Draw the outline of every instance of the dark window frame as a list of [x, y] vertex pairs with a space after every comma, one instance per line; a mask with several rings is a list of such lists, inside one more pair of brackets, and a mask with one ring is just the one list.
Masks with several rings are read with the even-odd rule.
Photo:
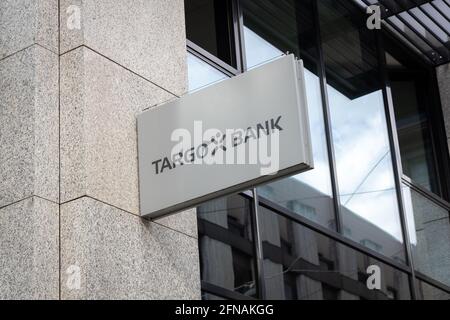
[[[446, 209], [450, 209], [450, 154], [447, 142], [445, 128], [443, 121], [443, 114], [435, 68], [435, 66], [428, 61], [423, 59], [416, 51], [409, 49], [407, 45], [398, 42], [390, 33], [383, 30], [382, 33], [385, 51], [390, 51], [402, 56], [403, 59], [408, 62], [408, 66], [417, 66], [417, 71], [421, 72], [430, 80], [427, 84], [426, 88], [423, 89], [430, 100], [427, 101], [425, 106], [430, 126], [429, 131], [432, 142], [432, 146], [435, 157], [434, 159], [438, 186], [441, 195], [438, 195], [424, 188], [420, 185], [401, 172], [403, 181], [420, 190], [429, 198], [439, 198], [442, 204]], [[389, 81], [387, 80], [385, 85], [389, 86]]]
[[[439, 177], [443, 198], [416, 184], [401, 172], [400, 156], [391, 96], [389, 84], [385, 73], [384, 47], [385, 43], [384, 38], [392, 39], [392, 36], [384, 31], [377, 31], [377, 50], [380, 57], [380, 71], [383, 75], [382, 87], [385, 104], [389, 135], [393, 157], [394, 171], [396, 178], [396, 187], [398, 196], [404, 241], [407, 252], [408, 263], [405, 265], [391, 258], [385, 256], [343, 236], [339, 208], [339, 191], [337, 185], [334, 152], [332, 144], [330, 114], [326, 89], [326, 77], [320, 38], [320, 32], [316, 31], [319, 51], [318, 75], [320, 80], [328, 154], [330, 161], [330, 169], [335, 213], [336, 217], [337, 231], [333, 231], [315, 223], [269, 200], [258, 195], [255, 188], [238, 194], [252, 201], [251, 212], [253, 223], [254, 249], [256, 260], [256, 276], [259, 298], [264, 299], [264, 290], [261, 279], [264, 275], [262, 264], [262, 245], [260, 240], [260, 231], [258, 225], [258, 207], [263, 206], [289, 219], [338, 242], [403, 272], [407, 273], [410, 280], [411, 294], [412, 299], [417, 299], [417, 287], [415, 278], [450, 294], [450, 287], [431, 278], [415, 270], [411, 255], [403, 202], [402, 187], [405, 184], [448, 211], [450, 211], [450, 170], [448, 148], [445, 136], [445, 129], [442, 125], [438, 125], [436, 130], [433, 130], [433, 138], [436, 143], [435, 149], [438, 160], [438, 171], [443, 175]], [[232, 0], [233, 25], [237, 68], [231, 66], [187, 39], [187, 51], [223, 73], [231, 77], [246, 71], [245, 46], [243, 35], [243, 15], [240, 0]], [[426, 69], [433, 81], [430, 85], [431, 99], [430, 105], [432, 109], [431, 115], [433, 120], [442, 122], [442, 111], [434, 68], [431, 64], [424, 61], [420, 55], [412, 50], [405, 44], [396, 43], [396, 47]], [[202, 291], [228, 299], [245, 300], [252, 300], [253, 298], [202, 281], [201, 285]], [[315, 12], [314, 22], [318, 30], [319, 26], [316, 0], [312, 0]], [[361, 18], [365, 13], [361, 11]]]

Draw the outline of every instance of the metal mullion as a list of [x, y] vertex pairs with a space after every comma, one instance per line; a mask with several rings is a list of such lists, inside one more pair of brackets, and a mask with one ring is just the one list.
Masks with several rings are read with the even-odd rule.
[[234, 44], [234, 53], [236, 58], [236, 62], [237, 70], [241, 72], [244, 72], [245, 70], [241, 53], [242, 51], [241, 46], [240, 25], [239, 18], [240, 20], [239, 11], [239, 0], [233, 0], [231, 1], [232, 11], [233, 34]]
[[336, 229], [337, 233], [341, 233], [343, 229], [341, 218], [341, 211], [339, 194], [339, 190], [335, 158], [333, 139], [332, 133], [331, 120], [327, 89], [327, 84], [325, 66], [324, 58], [322, 49], [319, 18], [319, 14], [317, 0], [312, 0], [314, 28], [316, 33], [316, 43], [319, 62], [317, 65], [318, 70], [317, 70], [320, 82], [321, 97], [324, 121], [326, 139], [328, 156], [330, 174], [334, 208]]
[[432, 202], [446, 210], [450, 211], [450, 203], [428, 190], [417, 184], [408, 177], [405, 175], [403, 175], [402, 180], [403, 183]]
[[[254, 188], [250, 190], [242, 192], [241, 195], [252, 200], [252, 208], [251, 212], [252, 220], [253, 242], [255, 255], [256, 287], [258, 291], [258, 295], [260, 299], [264, 300], [266, 296], [265, 289], [262, 242], [261, 237], [261, 231], [258, 207], [259, 205], [258, 200], [257, 189]], [[245, 44], [243, 26], [243, 14], [240, 0], [234, 0], [233, 20], [236, 22], [235, 27], [235, 36], [237, 49], [236, 54], [240, 62], [241, 72], [247, 72], [247, 66], [245, 52]]]
[[187, 39], [187, 49], [189, 53], [191, 53], [202, 60], [210, 65], [214, 66], [214, 67], [227, 75], [231, 76], [238, 75], [240, 71], [232, 67], [218, 58], [202, 48], [191, 41]]
[[257, 190], [258, 189], [254, 188], [252, 190], [253, 198], [252, 211], [253, 239], [255, 254], [256, 268], [257, 274], [256, 281], [257, 285], [258, 295], [260, 299], [265, 300], [266, 296], [265, 289], [264, 262], [263, 249], [262, 245], [261, 230], [260, 218], [258, 208], [259, 204]]
[[389, 139], [395, 184], [398, 206], [402, 232], [403, 233], [404, 245], [407, 255], [407, 262], [411, 269], [411, 273], [409, 278], [412, 297], [415, 301], [417, 298], [417, 288], [415, 283], [414, 264], [411, 246], [405, 207], [402, 186], [402, 170], [401, 157], [397, 131], [393, 101], [386, 65], [386, 57], [384, 51], [384, 45], [381, 36], [381, 32], [376, 32], [377, 45], [377, 49], [379, 53], [380, 69], [383, 84], [382, 88], [386, 120]]
[[416, 277], [417, 279], [437, 288], [442, 290], [450, 294], [450, 287], [447, 285], [424, 274], [419, 271], [416, 271]]
[[238, 27], [239, 45], [240, 52], [239, 54], [242, 64], [241, 63], [242, 70], [243, 72], [247, 71], [246, 51], [245, 48], [244, 26], [243, 13], [241, 1], [241, 0], [236, 0], [237, 18]]

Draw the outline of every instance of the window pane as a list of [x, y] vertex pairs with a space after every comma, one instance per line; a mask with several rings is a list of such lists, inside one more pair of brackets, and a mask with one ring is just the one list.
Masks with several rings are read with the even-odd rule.
[[446, 284], [450, 286], [450, 227], [449, 212], [410, 188], [404, 185], [403, 194], [405, 201], [405, 207], [409, 228], [409, 233], [414, 263], [415, 268], [422, 273]]
[[273, 59], [287, 52], [292, 53], [302, 58], [307, 69], [315, 73], [316, 68], [317, 50], [315, 29], [313, 20], [314, 14], [312, 8], [312, 0], [304, 0], [300, 1], [294, 0], [240, 0], [243, 10], [244, 28], [244, 35], [247, 67], [250, 68]]
[[199, 231], [199, 245], [201, 268], [201, 279], [217, 286], [246, 295], [252, 296], [256, 295], [255, 281], [254, 256], [251, 218], [250, 211], [251, 209], [249, 201], [240, 196], [237, 195], [219, 199], [200, 205], [197, 209], [198, 223]]
[[188, 54], [188, 81], [189, 91], [194, 91], [206, 86], [225, 79], [228, 77], [210, 65], [200, 59], [189, 53]]
[[[264, 261], [264, 276], [267, 299], [328, 300], [391, 299], [410, 299], [409, 280], [406, 274], [379, 261], [334, 241], [286, 218], [280, 216], [260, 206], [261, 233]], [[366, 269], [370, 266], [378, 266], [380, 271], [380, 290], [370, 290], [367, 285], [368, 274]]]
[[[287, 208], [292, 211], [330, 228], [335, 228], [330, 174], [324, 124], [322, 103], [319, 79], [316, 74], [316, 60], [317, 54], [312, 53], [317, 50], [316, 43], [309, 38], [314, 38], [314, 32], [312, 24], [312, 11], [310, 1], [301, 1], [287, 0], [277, 1], [243, 0], [245, 46], [246, 50], [247, 67], [253, 67], [272, 60], [282, 55], [287, 51], [294, 53], [304, 60], [307, 98], [314, 160], [314, 169], [310, 171], [275, 182], [258, 188], [258, 193], [262, 196]], [[308, 39], [304, 38], [307, 33]]]
[[322, 43], [328, 83], [327, 87], [337, 171], [344, 235], [360, 243], [369, 248], [401, 261], [405, 260], [404, 247], [398, 208], [387, 127], [380, 81], [378, 77], [378, 62], [374, 34], [367, 29], [364, 21], [358, 22], [354, 20], [359, 14], [349, 10], [347, 1], [323, 0], [318, 2]]
[[416, 285], [418, 289], [419, 293], [419, 299], [428, 300], [450, 300], [450, 293], [444, 291], [429, 284], [425, 282], [420, 280], [416, 280]]
[[427, 95], [425, 89], [427, 85], [426, 81], [427, 79], [426, 73], [419, 72], [416, 65], [410, 68], [403, 64], [397, 56], [393, 54], [386, 54], [386, 58], [396, 119], [403, 171], [403, 173], [409, 177], [415, 182], [421, 185], [429, 190], [439, 194], [439, 189], [436, 172], [435, 163], [435, 156], [433, 151], [431, 135], [431, 128], [426, 105]]
[[233, 41], [233, 30], [231, 0], [185, 0], [186, 33], [187, 39], [191, 41], [202, 48], [220, 59], [230, 65], [236, 67], [236, 60]]
[[284, 55], [284, 53], [254, 32], [251, 29], [244, 25], [244, 38], [245, 42], [246, 56], [247, 68], [250, 69], [273, 60]]

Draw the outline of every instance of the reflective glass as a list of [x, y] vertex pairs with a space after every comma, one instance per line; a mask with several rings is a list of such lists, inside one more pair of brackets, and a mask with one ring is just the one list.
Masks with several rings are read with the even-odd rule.
[[391, 53], [387, 53], [386, 58], [390, 85], [395, 113], [396, 123], [401, 156], [403, 173], [416, 183], [435, 193], [440, 194], [438, 183], [437, 172], [435, 164], [436, 158], [434, 153], [431, 132], [432, 127], [427, 109], [428, 99], [426, 89], [430, 80], [426, 73], [417, 66], [402, 62], [398, 54]]
[[188, 66], [188, 86], [190, 92], [200, 89], [206, 86], [225, 79], [228, 77], [210, 65], [200, 59], [189, 53], [188, 54], [187, 58]]
[[199, 233], [199, 243], [201, 278], [204, 281], [220, 287], [246, 295], [252, 296], [256, 296], [255, 279], [255, 263], [250, 210], [251, 210], [249, 201], [238, 195], [228, 197], [215, 200], [201, 205], [197, 208], [197, 212]]
[[[269, 1], [243, 0], [244, 32], [247, 68], [252, 68], [271, 61], [281, 56], [288, 51], [303, 59], [305, 66], [306, 89], [314, 160], [314, 169], [258, 188], [258, 194], [299, 214], [327, 227], [335, 229], [330, 173], [324, 124], [322, 103], [319, 79], [316, 74], [316, 55], [312, 54], [316, 49], [316, 43], [310, 39], [314, 32], [311, 19], [312, 11], [310, 1], [297, 1], [291, 0]], [[308, 31], [310, 36], [307, 40], [302, 38]]]
[[[408, 275], [377, 260], [352, 249], [279, 215], [274, 213], [263, 207], [259, 207], [259, 216], [261, 223], [261, 233], [264, 262], [263, 266], [266, 295], [267, 299], [324, 300], [379, 300], [410, 299], [410, 292]], [[375, 270], [379, 276], [379, 283], [369, 278]], [[373, 289], [372, 285], [379, 284], [379, 289]]]
[[359, 24], [353, 18], [359, 14], [350, 10], [345, 1], [323, 0], [318, 2], [323, 52], [328, 84], [327, 88], [331, 117], [331, 121], [343, 226], [343, 234], [371, 249], [401, 261], [405, 261], [405, 256], [391, 156], [383, 99], [379, 78], [377, 52], [373, 33], [367, 29], [365, 23]]
[[232, 0], [185, 0], [185, 9], [186, 37], [195, 44], [230, 65], [236, 67], [236, 59], [233, 33]]
[[416, 280], [416, 285], [418, 289], [419, 294], [418, 298], [424, 300], [450, 300], [450, 293], [444, 291], [425, 282], [420, 280]]
[[417, 270], [426, 275], [445, 284], [450, 286], [450, 228], [449, 211], [441, 207], [419, 193], [404, 185], [403, 190], [403, 194], [407, 219], [409, 228], [409, 233], [412, 250], [414, 265]]
[[244, 35], [246, 54], [246, 58], [247, 68], [251, 69], [255, 67], [271, 61], [275, 59], [284, 55], [285, 54], [253, 31], [244, 24]]

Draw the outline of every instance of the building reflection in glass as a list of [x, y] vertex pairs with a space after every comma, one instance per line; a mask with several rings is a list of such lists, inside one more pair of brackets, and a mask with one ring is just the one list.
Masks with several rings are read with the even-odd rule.
[[[264, 274], [266, 295], [267, 299], [331, 300], [388, 299], [410, 299], [409, 283], [408, 276], [404, 273], [352, 249], [336, 242], [301, 225], [274, 213], [260, 206], [259, 212], [262, 223], [262, 243], [264, 259]], [[377, 265], [381, 270], [381, 290], [370, 290], [366, 283], [368, 277], [367, 268], [371, 265]]]
[[336, 162], [336, 167], [344, 235], [371, 249], [398, 260], [405, 261], [405, 256], [398, 201], [396, 194], [391, 152], [385, 114], [376, 43], [374, 33], [367, 29], [364, 22], [353, 18], [355, 14], [345, 5], [345, 1], [321, 0], [318, 4], [322, 43], [327, 79], [327, 89]]
[[[349, 19], [345, 8], [330, 1], [321, 1], [319, 7], [322, 29], [323, 48], [328, 79], [327, 91], [331, 114], [333, 139], [340, 197], [343, 234], [371, 249], [403, 262], [405, 261], [404, 247], [396, 194], [381, 86], [378, 77], [378, 63], [373, 35], [366, 35]], [[329, 164], [327, 151], [319, 79], [313, 71], [306, 70], [306, 82], [314, 160], [314, 169], [310, 171], [258, 188], [259, 194], [315, 222], [332, 229], [336, 228], [334, 218]], [[272, 28], [265, 22], [259, 23], [258, 14], [264, 17], [265, 11], [253, 0], [245, 0], [244, 5], [244, 37], [246, 41], [246, 50], [247, 64], [250, 68], [274, 60], [284, 52], [268, 40], [272, 40], [278, 45], [288, 43], [290, 38], [302, 37], [294, 16], [289, 30], [286, 21], [283, 25], [289, 32], [290, 37], [283, 42], [266, 30]], [[300, 53], [306, 61], [313, 60], [308, 53], [314, 52], [314, 45], [310, 45], [307, 50], [292, 46], [291, 51]], [[246, 14], [245, 7], [261, 10]], [[343, 26], [337, 29], [333, 27], [338, 19]], [[284, 0], [283, 5], [294, 4]], [[311, 33], [307, 24], [302, 25]], [[315, 63], [305, 63], [309, 67]]]
[[[272, 212], [264, 207], [259, 207], [260, 232], [263, 254], [263, 277], [266, 299], [332, 300], [377, 299], [410, 299], [409, 280], [406, 274], [377, 260], [317, 233], [306, 227]], [[201, 276], [203, 281], [230, 291], [234, 291], [248, 296], [257, 297], [256, 280], [253, 235], [249, 201], [239, 196], [232, 196], [207, 203], [198, 208], [199, 242], [201, 258]], [[368, 277], [367, 268], [371, 265], [377, 265], [381, 271], [381, 290], [370, 290], [366, 283]]]
[[[341, 233], [368, 248], [405, 264], [404, 243], [399, 214], [381, 83], [379, 76], [378, 55], [374, 36], [349, 8], [345, 1], [322, 0], [317, 2], [327, 86], [326, 91], [329, 107], [340, 204]], [[260, 211], [262, 243], [264, 259], [264, 280], [266, 298], [283, 299], [410, 299], [408, 276], [396, 268], [391, 267], [261, 207]], [[276, 5], [266, 6], [271, 0], [243, 0], [245, 52], [247, 67], [251, 69], [281, 56], [288, 51], [303, 59], [305, 65], [308, 104], [315, 166], [313, 170], [258, 187], [258, 194], [325, 227], [336, 229], [321, 94], [317, 68], [317, 45], [310, 7], [311, 1], [279, 0]], [[237, 196], [227, 199], [220, 199], [199, 207], [199, 238], [202, 272], [202, 280], [228, 290], [257, 297], [254, 247], [249, 202]], [[447, 211], [405, 186], [404, 191], [408, 226], [415, 265], [419, 272], [445, 283], [450, 284], [449, 244], [450, 224]], [[425, 173], [423, 163], [427, 152], [411, 152], [405, 157], [402, 149], [402, 161], [407, 158], [411, 177], [433, 191], [433, 169]], [[191, 90], [226, 77], [212, 68], [193, 56], [189, 56], [189, 74], [198, 72], [196, 80], [190, 78]], [[377, 264], [382, 270], [382, 289], [374, 291], [366, 288], [367, 266]], [[420, 297], [427, 299], [440, 297], [446, 299], [446, 293], [424, 282], [416, 281]], [[224, 217], [215, 217], [220, 212]], [[205, 295], [208, 299], [216, 297]]]
[[450, 300], [450, 293], [446, 292], [431, 285], [423, 281], [417, 280], [416, 281], [416, 287], [417, 285], [419, 295], [418, 298], [422, 300]]
[[[244, 20], [244, 36], [247, 67], [250, 69], [272, 61], [284, 55], [286, 51], [293, 53], [302, 58], [305, 66], [305, 81], [314, 163], [314, 169], [258, 188], [258, 194], [292, 211], [326, 227], [336, 229], [332, 196], [330, 172], [323, 114], [323, 107], [319, 79], [317, 75], [317, 43], [311, 39], [315, 33], [311, 16], [313, 15], [310, 1], [297, 2], [292, 0], [285, 0], [277, 2], [276, 10], [272, 5], [267, 5], [267, 1], [243, 0]], [[283, 21], [265, 19], [265, 17], [280, 14], [284, 15]], [[279, 33], [279, 29], [283, 29], [283, 39]], [[299, 40], [303, 43], [300, 47]]]
[[255, 279], [255, 265], [253, 245], [252, 227], [250, 211], [251, 210], [249, 201], [237, 195], [219, 199], [201, 205], [197, 208], [199, 235], [199, 246], [201, 265], [201, 279], [216, 286], [250, 296], [256, 296]]

